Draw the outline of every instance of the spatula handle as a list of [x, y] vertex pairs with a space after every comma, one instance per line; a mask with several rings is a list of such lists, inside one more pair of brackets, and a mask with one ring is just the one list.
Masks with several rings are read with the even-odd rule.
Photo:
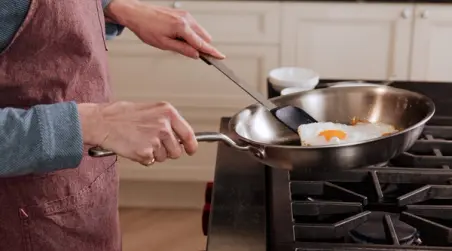
[[[220, 60], [217, 59], [203, 52], [199, 52], [200, 58], [204, 62], [209, 65], [213, 65], [216, 68], [243, 90], [250, 96], [265, 107], [267, 110], [271, 110], [277, 108], [277, 107], [274, 103], [270, 101], [260, 93], [252, 88], [247, 84], [243, 80], [236, 76], [234, 72]], [[179, 37], [177, 40], [184, 42], [186, 42], [184, 39]]]
[[270, 101], [260, 93], [252, 88], [240, 78], [236, 76], [234, 72], [220, 60], [217, 59], [209, 55], [200, 52], [200, 57], [207, 65], [212, 65], [216, 68], [238, 86], [246, 92], [258, 102], [269, 110], [275, 109], [277, 107], [274, 103]]

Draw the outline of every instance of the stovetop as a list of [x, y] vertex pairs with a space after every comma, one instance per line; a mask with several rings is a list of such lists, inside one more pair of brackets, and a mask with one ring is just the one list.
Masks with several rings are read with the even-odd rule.
[[[242, 232], [249, 231], [242, 238], [249, 234], [256, 245], [258, 238], [265, 245], [255, 246], [254, 250], [296, 251], [309, 250], [370, 250], [452, 250], [452, 95], [452, 84], [442, 83], [396, 82], [393, 86], [423, 93], [432, 98], [437, 108], [435, 115], [427, 124], [422, 136], [409, 151], [393, 159], [387, 163], [341, 172], [298, 174], [267, 167], [257, 163], [248, 156], [240, 155], [224, 146], [218, 148], [217, 167], [214, 186], [213, 201], [209, 239], [213, 251], [224, 250], [215, 245], [215, 222], [225, 211], [215, 214], [215, 207], [227, 202], [230, 215], [234, 212], [243, 220], [253, 215], [262, 222], [248, 225], [241, 221], [242, 226], [255, 226], [247, 229], [235, 227], [231, 229]], [[237, 204], [237, 198], [227, 197], [229, 201], [222, 201], [222, 193], [228, 189], [222, 186], [232, 186], [242, 203]], [[221, 184], [225, 172], [230, 180], [245, 182], [246, 177], [255, 187], [245, 185]], [[262, 203], [248, 208], [243, 204], [246, 194], [250, 200]], [[254, 193], [243, 191], [237, 194], [237, 189], [251, 189]], [[327, 82], [334, 82], [339, 80], [323, 80], [318, 88]], [[242, 245], [242, 249], [236, 246], [233, 250], [251, 250]], [[240, 216], [241, 211], [252, 210], [247, 214]], [[275, 96], [275, 92], [269, 88], [270, 96]]]

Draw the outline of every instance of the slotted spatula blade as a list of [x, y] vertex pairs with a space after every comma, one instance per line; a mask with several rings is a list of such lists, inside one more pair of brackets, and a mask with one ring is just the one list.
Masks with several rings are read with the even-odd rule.
[[289, 106], [278, 107], [272, 102], [266, 98], [260, 93], [254, 90], [242, 80], [236, 76], [232, 70], [219, 60], [212, 57], [206, 54], [200, 53], [200, 57], [203, 61], [209, 65], [212, 65], [221, 72], [233, 82], [246, 92], [258, 102], [271, 112], [279, 121], [294, 132], [297, 133], [298, 131], [298, 127], [302, 124], [315, 123], [317, 121], [305, 111], [299, 107]]

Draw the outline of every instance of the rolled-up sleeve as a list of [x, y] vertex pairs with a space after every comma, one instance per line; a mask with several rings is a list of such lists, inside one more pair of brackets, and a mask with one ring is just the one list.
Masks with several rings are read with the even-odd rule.
[[[125, 27], [116, 23], [106, 22], [106, 36], [107, 40], [109, 40], [113, 39], [121, 34]], [[104, 10], [112, 0], [102, 0], [102, 4]]]
[[76, 168], [80, 163], [83, 156], [83, 142], [77, 106], [74, 102], [64, 102], [50, 105], [38, 105], [27, 110], [12, 108], [8, 108], [0, 109], [0, 176], [5, 177], [23, 175], [33, 173], [42, 173], [54, 171], [67, 168]]

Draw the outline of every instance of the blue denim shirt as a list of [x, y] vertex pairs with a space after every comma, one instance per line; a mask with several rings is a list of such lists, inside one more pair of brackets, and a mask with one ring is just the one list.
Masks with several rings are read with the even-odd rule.
[[[83, 156], [83, 146], [81, 128], [76, 103], [69, 101], [50, 105], [38, 105], [27, 110], [12, 108], [0, 109], [0, 176], [15, 176], [33, 173], [40, 173], [54, 171], [65, 168], [77, 168]], [[25, 18], [30, 4], [29, 0], [0, 0], [0, 52], [7, 46]], [[106, 26], [107, 40], [120, 34], [124, 27], [108, 23]], [[102, 0], [104, 9], [112, 0]]]

